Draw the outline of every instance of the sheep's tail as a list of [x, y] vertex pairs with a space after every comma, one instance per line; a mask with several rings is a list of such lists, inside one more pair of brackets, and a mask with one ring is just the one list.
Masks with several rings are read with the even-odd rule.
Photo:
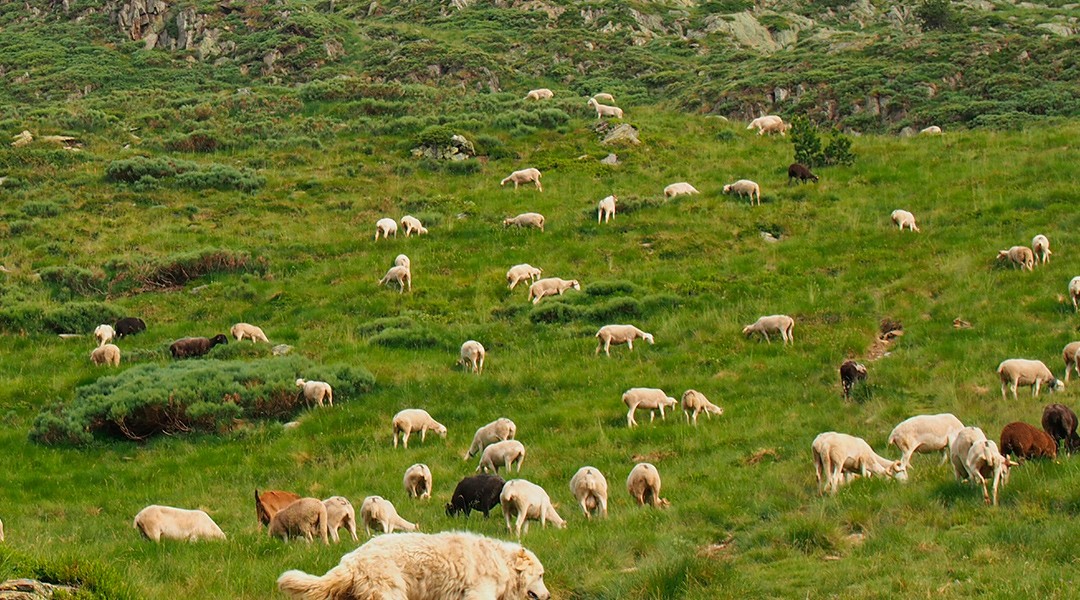
[[277, 580], [278, 589], [292, 598], [299, 600], [323, 600], [336, 597], [336, 585], [337, 578], [328, 573], [324, 578], [311, 575], [299, 570], [289, 570], [282, 574]]

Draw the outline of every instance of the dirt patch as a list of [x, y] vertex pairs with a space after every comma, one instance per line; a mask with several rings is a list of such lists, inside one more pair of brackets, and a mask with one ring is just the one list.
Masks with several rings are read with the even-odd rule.
[[767, 457], [771, 457], [775, 461], [779, 461], [779, 456], [777, 452], [774, 448], [762, 448], [751, 454], [746, 460], [746, 464], [751, 465], [756, 465], [762, 461]]
[[631, 459], [636, 462], [650, 462], [652, 463], [659, 462], [665, 459], [677, 456], [677, 453], [670, 451], [657, 451], [642, 455], [638, 454], [632, 455]]
[[710, 544], [700, 547], [697, 552], [698, 556], [706, 558], [719, 558], [729, 556], [734, 549], [734, 535], [729, 535], [726, 539], [720, 542]]

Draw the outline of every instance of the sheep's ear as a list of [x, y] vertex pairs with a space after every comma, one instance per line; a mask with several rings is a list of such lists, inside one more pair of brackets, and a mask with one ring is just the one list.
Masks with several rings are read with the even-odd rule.
[[1019, 466], [1022, 464], [1021, 463], [1013, 461], [1010, 457], [1005, 457], [1006, 459], [1006, 463], [1005, 461], [1006, 466], [1011, 468], [1012, 467]]
[[525, 549], [521, 548], [514, 554], [514, 567], [518, 572], [527, 570], [532, 561]]

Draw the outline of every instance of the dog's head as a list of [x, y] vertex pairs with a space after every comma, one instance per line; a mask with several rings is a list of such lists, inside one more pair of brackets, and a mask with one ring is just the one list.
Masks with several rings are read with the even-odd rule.
[[544, 569], [538, 558], [530, 551], [522, 548], [515, 553], [513, 561], [514, 568], [519, 574], [527, 600], [550, 600], [550, 595], [543, 581]]

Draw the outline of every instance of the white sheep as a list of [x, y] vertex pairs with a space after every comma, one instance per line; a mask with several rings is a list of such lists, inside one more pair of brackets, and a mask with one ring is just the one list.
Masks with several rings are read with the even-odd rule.
[[501, 441], [514, 439], [516, 435], [516, 424], [510, 419], [503, 417], [487, 424], [477, 429], [471, 444], [469, 448], [463, 457], [464, 460], [467, 460], [483, 450], [489, 445]]
[[528, 168], [515, 171], [499, 182], [501, 187], [508, 182], [513, 182], [516, 190], [520, 184], [533, 182], [538, 190], [542, 193], [542, 186], [540, 181], [541, 177], [541, 172], [535, 168]]
[[875, 475], [891, 476], [899, 481], [907, 481], [907, 472], [900, 460], [892, 461], [877, 454], [863, 439], [845, 434], [833, 432], [826, 432], [817, 436], [812, 443], [812, 449], [819, 494], [827, 492], [835, 494], [841, 484], [845, 482], [845, 473], [869, 477]]
[[600, 92], [592, 96], [592, 100], [593, 99], [599, 102], [614, 102], [615, 100], [614, 96], [609, 93]]
[[356, 518], [355, 509], [348, 499], [341, 496], [333, 496], [323, 500], [327, 516], [327, 529], [331, 539], [335, 543], [340, 541], [337, 529], [344, 528], [349, 532], [354, 542], [359, 540], [356, 531]]
[[404, 254], [400, 254], [395, 258], [393, 266], [398, 266], [403, 267], [411, 271], [411, 261], [409, 257]]
[[[566, 528], [566, 522], [559, 516], [551, 502], [549, 495], [542, 487], [523, 479], [513, 479], [505, 483], [500, 494], [500, 502], [508, 530], [515, 533], [520, 538], [523, 532], [528, 533], [528, 520], [539, 520], [544, 528], [549, 520], [558, 528]], [[515, 525], [511, 525], [512, 518], [516, 521]]]
[[592, 106], [597, 112], [597, 118], [599, 119], [603, 117], [613, 117], [622, 119], [624, 115], [623, 110], [619, 107], [601, 104], [594, 98], [589, 99], [586, 106]]
[[402, 434], [404, 447], [408, 448], [408, 440], [412, 432], [419, 431], [421, 435], [421, 442], [425, 441], [427, 431], [431, 430], [445, 438], [447, 433], [446, 427], [432, 418], [428, 412], [422, 409], [404, 409], [396, 414], [392, 419], [393, 431], [393, 446], [397, 448], [399, 433]]
[[750, 180], [741, 179], [733, 183], [724, 185], [723, 190], [724, 194], [734, 193], [739, 197], [748, 196], [750, 201], [750, 205], [760, 205], [760, 187], [757, 183]]
[[361, 519], [364, 523], [367, 534], [372, 535], [372, 529], [380, 530], [384, 533], [393, 533], [397, 528], [406, 531], [419, 531], [419, 526], [400, 517], [393, 504], [380, 496], [369, 496], [364, 499], [361, 509]]
[[681, 399], [681, 405], [686, 417], [687, 423], [696, 426], [698, 415], [704, 412], [710, 420], [713, 413], [719, 416], [724, 415], [724, 409], [710, 402], [705, 395], [693, 389], [689, 389], [684, 392]]
[[526, 281], [534, 281], [538, 279], [543, 272], [542, 269], [534, 267], [526, 263], [511, 266], [506, 275], [509, 289], [514, 289], [519, 282]]
[[519, 473], [526, 454], [525, 446], [519, 441], [511, 439], [493, 443], [487, 446], [483, 451], [480, 462], [476, 471], [485, 473], [489, 470], [497, 474], [500, 467], [505, 467], [508, 473], [515, 462]]
[[401, 226], [405, 231], [406, 237], [410, 237], [413, 232], [416, 232], [418, 236], [429, 233], [428, 231], [417, 218], [410, 215], [407, 215], [401, 218]]
[[251, 339], [253, 343], [261, 341], [269, 343], [268, 339], [261, 328], [247, 323], [235, 323], [230, 330], [231, 334], [238, 342], [246, 338]]
[[919, 232], [920, 230], [916, 224], [914, 215], [908, 211], [901, 209], [896, 209], [891, 214], [891, 221], [898, 226], [901, 231], [902, 231], [906, 225], [912, 232]]
[[399, 287], [399, 294], [403, 294], [406, 288], [411, 292], [411, 267], [396, 265], [389, 269], [383, 277], [379, 280], [378, 285], [382, 286], [392, 281], [397, 283]]
[[746, 129], [758, 128], [758, 135], [763, 135], [766, 133], [779, 133], [786, 136], [786, 131], [792, 126], [784, 122], [782, 118], [776, 115], [765, 115], [752, 120], [749, 124]]
[[579, 469], [571, 479], [569, 483], [570, 490], [578, 501], [587, 519], [591, 519], [594, 513], [601, 517], [607, 518], [608, 512], [608, 484], [602, 472], [592, 466], [586, 466]]
[[616, 211], [617, 196], [613, 195], [610, 195], [599, 201], [597, 211], [598, 225], [603, 220], [605, 223], [614, 218]]
[[998, 494], [999, 486], [1003, 486], [1008, 483], [1010, 467], [1019, 465], [1006, 456], [1002, 455], [994, 441], [985, 439], [974, 443], [969, 450], [964, 465], [970, 479], [981, 484], [984, 497], [984, 501], [987, 505], [991, 505], [991, 497], [987, 489], [987, 478], [992, 479], [992, 486], [993, 492], [992, 503], [995, 507], [998, 503]]
[[671, 198], [679, 195], [690, 194], [698, 194], [700, 192], [690, 184], [686, 182], [679, 182], [673, 183], [665, 187], [663, 191], [665, 198]]
[[956, 417], [949, 413], [931, 415], [920, 415], [909, 418], [897, 425], [892, 431], [888, 439], [888, 444], [896, 446], [902, 453], [900, 461], [906, 470], [910, 465], [911, 459], [914, 453], [929, 453], [939, 451], [943, 451], [941, 463], [945, 463], [949, 456], [950, 445], [958, 432], [964, 428], [963, 423]]
[[641, 462], [635, 465], [629, 474], [626, 483], [628, 492], [639, 506], [649, 505], [658, 508], [662, 508], [670, 505], [669, 501], [660, 497], [661, 481], [658, 471], [655, 466], [650, 463]]
[[754, 333], [760, 333], [766, 340], [770, 345], [771, 343], [768, 333], [778, 333], [782, 336], [783, 342], [785, 345], [789, 342], [793, 343], [793, 335], [794, 319], [786, 315], [761, 316], [755, 323], [745, 326], [742, 331], [743, 335], [748, 337]]
[[91, 352], [90, 357], [94, 365], [100, 366], [102, 365], [119, 366], [121, 357], [121, 353], [119, 347], [111, 343], [102, 345], [96, 348]]
[[111, 342], [115, 337], [115, 331], [112, 326], [105, 324], [100, 324], [94, 329], [93, 334], [97, 342], [99, 347]]
[[594, 353], [597, 356], [602, 347], [608, 357], [610, 354], [609, 349], [611, 344], [627, 344], [629, 349], [633, 352], [633, 341], [636, 339], [642, 339], [651, 345], [654, 344], [654, 336], [650, 333], [645, 332], [632, 325], [624, 325], [615, 324], [602, 326], [595, 335], [598, 340], [598, 345]]
[[391, 233], [392, 233], [396, 239], [397, 229], [397, 224], [392, 218], [382, 218], [377, 221], [376, 225], [375, 242], [379, 239], [380, 233], [384, 239], [387, 239]]
[[920, 130], [919, 134], [926, 135], [936, 135], [942, 133], [942, 129], [939, 126], [933, 125]]
[[984, 432], [979, 427], [969, 426], [962, 429], [954, 435], [952, 443], [950, 445], [950, 461], [956, 480], [961, 481], [969, 479], [969, 474], [966, 467], [966, 462], [969, 451], [975, 443], [987, 439]]
[[1050, 243], [1048, 239], [1045, 235], [1039, 234], [1032, 239], [1032, 249], [1035, 259], [1041, 264], [1045, 264], [1049, 262], [1050, 255], [1053, 255], [1049, 247]]
[[656, 410], [660, 411], [662, 419], [666, 419], [665, 408], [677, 406], [677, 402], [673, 397], [667, 396], [663, 390], [656, 388], [631, 388], [622, 394], [622, 401], [629, 409], [627, 415], [627, 427], [633, 427], [637, 425], [635, 413], [638, 408], [650, 410], [650, 423], [654, 420]]
[[1006, 250], [999, 251], [997, 258], [999, 260], [1008, 260], [1010, 264], [1019, 266], [1021, 270], [1033, 271], [1035, 263], [1035, 256], [1031, 248], [1024, 246], [1014, 246]]
[[403, 484], [405, 489], [411, 498], [430, 499], [433, 482], [432, 475], [429, 467], [425, 464], [421, 463], [411, 465], [405, 472], [403, 479]]
[[457, 364], [462, 365], [466, 368], [479, 375], [483, 372], [484, 361], [486, 356], [486, 351], [483, 345], [479, 342], [475, 340], [468, 340], [461, 345], [459, 359]]
[[534, 304], [537, 304], [543, 297], [557, 295], [562, 295], [565, 290], [572, 289], [580, 291], [581, 287], [578, 280], [566, 280], [559, 278], [545, 278], [535, 282], [530, 286], [528, 299]]
[[1080, 376], [1080, 366], [1077, 355], [1080, 351], [1080, 340], [1066, 345], [1063, 350], [1063, 357], [1065, 364], [1065, 373], [1064, 380], [1067, 384], [1069, 380], [1071, 371], [1075, 370], [1078, 376]]
[[1001, 382], [1001, 388], [1003, 400], [1007, 399], [1005, 389], [1010, 388], [1015, 401], [1017, 397], [1017, 386], [1032, 386], [1032, 396], [1034, 397], [1038, 395], [1042, 385], [1047, 385], [1048, 390], [1052, 392], [1064, 389], [1064, 383], [1054, 377], [1052, 373], [1043, 362], [1038, 360], [1018, 359], [1009, 359], [1002, 362], [997, 369]]
[[541, 88], [529, 91], [524, 99], [527, 100], [535, 100], [548, 99], [554, 96], [553, 92], [549, 89], [545, 88]]
[[226, 539], [225, 535], [209, 515], [201, 510], [190, 510], [158, 505], [150, 505], [141, 510], [134, 518], [133, 527], [139, 530], [149, 540], [159, 542], [164, 539], [183, 541], [196, 541], [206, 539]]
[[324, 406], [324, 400], [332, 407], [333, 405], [333, 392], [331, 387], [328, 383], [321, 381], [310, 381], [298, 378], [295, 383], [296, 387], [300, 388], [304, 398], [309, 404], [314, 402], [320, 407]]
[[503, 222], [504, 227], [510, 226], [523, 227], [534, 227], [544, 231], [545, 223], [545, 219], [542, 214], [533, 212], [526, 212], [513, 217], [506, 217]]
[[1078, 301], [1080, 301], [1080, 276], [1078, 276], [1069, 281], [1068, 291], [1074, 305], [1074, 311], [1080, 311], [1078, 307]]

